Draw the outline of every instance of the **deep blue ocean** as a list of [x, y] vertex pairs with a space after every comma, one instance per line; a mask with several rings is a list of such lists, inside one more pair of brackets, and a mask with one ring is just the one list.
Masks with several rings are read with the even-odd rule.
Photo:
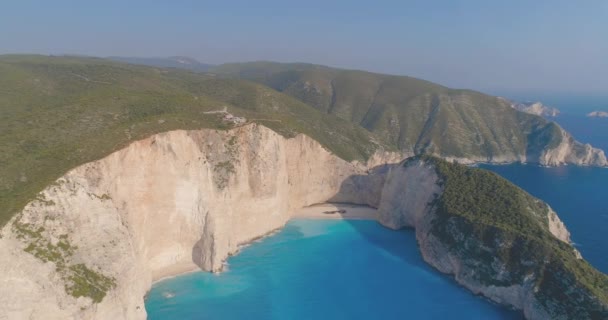
[[[279, 233], [248, 246], [228, 260], [228, 271], [218, 274], [198, 272], [166, 280], [154, 285], [145, 303], [150, 319], [423, 319], [520, 319], [520, 314], [500, 307], [461, 288], [448, 276], [442, 275], [424, 263], [418, 250], [413, 230], [390, 231], [371, 221], [339, 221], [293, 220]], [[608, 242], [604, 239], [608, 233], [608, 169], [568, 166], [556, 168], [547, 168], [531, 165], [514, 165], [494, 166], [484, 165], [480, 167], [494, 171], [550, 204], [566, 224], [578, 249], [591, 265], [608, 274]], [[579, 112], [565, 114], [554, 119], [580, 141], [608, 150], [608, 119], [588, 119]]]
[[[512, 164], [503, 166], [483, 165], [479, 167], [491, 170], [508, 179], [533, 195], [545, 201], [556, 211], [571, 233], [571, 239], [584, 258], [600, 271], [608, 274], [608, 242], [605, 237], [608, 233], [608, 168], [602, 168], [567, 166], [548, 168], [531, 165]], [[573, 108], [571, 104], [558, 105], [563, 114], [551, 119], [559, 124], [581, 142], [589, 143], [608, 152], [608, 118], [589, 118], [584, 115], [583, 111]], [[603, 104], [598, 101], [595, 105], [607, 107], [597, 109], [608, 110], [608, 104]], [[585, 111], [597, 108], [586, 108]]]

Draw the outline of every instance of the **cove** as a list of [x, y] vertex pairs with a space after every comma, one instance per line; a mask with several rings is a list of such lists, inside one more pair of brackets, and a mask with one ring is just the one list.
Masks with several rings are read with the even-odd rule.
[[318, 220], [294, 219], [276, 234], [253, 243], [228, 259], [226, 271], [218, 274], [196, 272], [161, 281], [153, 286], [146, 299], [146, 308], [149, 319], [443, 319], [521, 319], [521, 314], [496, 305], [459, 287], [453, 279], [436, 271], [424, 262], [417, 246], [413, 230], [394, 231], [383, 227], [374, 221], [356, 220]]

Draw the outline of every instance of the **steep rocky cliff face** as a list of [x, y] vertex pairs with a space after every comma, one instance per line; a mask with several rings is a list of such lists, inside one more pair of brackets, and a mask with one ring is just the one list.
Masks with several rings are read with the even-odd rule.
[[[346, 191], [349, 187], [342, 182], [349, 176], [366, 174], [367, 164], [349, 163], [331, 154], [315, 141], [301, 134], [288, 140], [263, 126], [250, 125], [227, 131], [174, 131], [156, 135], [137, 142], [100, 160], [75, 168], [47, 188], [2, 230], [0, 242], [0, 318], [61, 319], [145, 319], [144, 296], [152, 282], [166, 275], [197, 266], [204, 270], [221, 271], [224, 258], [238, 250], [238, 245], [282, 227], [296, 208], [325, 201], [339, 192], [345, 201], [359, 197]], [[377, 166], [390, 159], [376, 155], [370, 161], [368, 166]]]
[[557, 109], [549, 106], [547, 106], [540, 102], [515, 102], [504, 99], [506, 102], [510, 103], [511, 107], [517, 110], [531, 114], [547, 117], [554, 117], [558, 116], [561, 112]]
[[[589, 266], [569, 243], [569, 233], [551, 208], [491, 174], [436, 160], [418, 159], [393, 167], [387, 177], [379, 208], [379, 221], [390, 228], [415, 227], [416, 235], [424, 260], [442, 272], [454, 275], [457, 282], [477, 294], [483, 295], [496, 302], [522, 310], [528, 319], [604, 319], [608, 317], [608, 277]], [[476, 188], [471, 194], [470, 183]], [[486, 200], [491, 201], [484, 206]]]
[[[380, 222], [391, 228], [414, 227], [424, 259], [439, 270], [451, 274], [464, 286], [495, 301], [521, 309], [530, 319], [565, 318], [600, 318], [606, 316], [606, 277], [586, 264], [568, 242], [570, 234], [555, 213], [545, 204], [495, 176], [475, 177], [478, 171], [432, 158], [417, 158], [395, 166], [399, 154], [377, 153], [367, 163], [347, 162], [330, 153], [314, 140], [302, 134], [288, 140], [262, 125], [249, 125], [227, 131], [207, 130], [166, 132], [138, 141], [102, 159], [73, 169], [44, 190], [0, 231], [0, 319], [145, 319], [144, 296], [154, 280], [196, 267], [209, 271], [220, 271], [227, 256], [238, 251], [238, 245], [282, 227], [295, 209], [327, 200], [365, 204], [378, 208]], [[471, 176], [463, 188], [454, 190], [450, 170], [458, 173], [456, 180]], [[453, 203], [474, 206], [452, 210]], [[477, 206], [491, 206], [492, 210], [477, 210]], [[500, 207], [501, 201], [513, 204]], [[454, 202], [453, 196], [464, 196]]]
[[515, 162], [530, 163], [534, 163], [546, 166], [559, 166], [569, 164], [583, 166], [608, 166], [608, 161], [603, 150], [593, 147], [589, 144], [584, 144], [577, 141], [566, 131], [555, 123], [551, 123], [529, 136], [529, 144], [524, 152], [518, 153], [508, 153], [486, 156], [475, 156], [457, 157], [441, 151], [431, 152], [429, 153], [451, 162], [455, 161], [462, 164], [487, 163], [511, 163]]
[[537, 162], [543, 165], [552, 166], [557, 166], [567, 164], [583, 165], [606, 166], [608, 163], [605, 153], [600, 149], [594, 148], [589, 144], [583, 144], [577, 141], [567, 132], [561, 128], [559, 128], [559, 134], [561, 138], [559, 142], [555, 147], [544, 150], [539, 154], [537, 161], [530, 161], [533, 162]]

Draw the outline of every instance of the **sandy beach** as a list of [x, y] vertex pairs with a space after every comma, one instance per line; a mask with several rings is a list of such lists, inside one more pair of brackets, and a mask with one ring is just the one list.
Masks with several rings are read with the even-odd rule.
[[339, 219], [366, 220], [376, 220], [376, 215], [377, 209], [367, 206], [347, 204], [327, 203], [318, 204], [302, 208], [296, 211], [292, 217], [296, 219]]
[[152, 279], [153, 284], [163, 280], [171, 278], [188, 273], [202, 271], [197, 265], [192, 262], [183, 262], [163, 268], [162, 270], [153, 274]]
[[[348, 204], [326, 203], [322, 203], [302, 208], [296, 211], [292, 217], [294, 219], [324, 219], [339, 220], [343, 219], [362, 220], [376, 220], [376, 209], [366, 206]], [[153, 274], [153, 283], [177, 276], [193, 272], [201, 271], [201, 269], [192, 262], [183, 262], [164, 268], [160, 271]]]

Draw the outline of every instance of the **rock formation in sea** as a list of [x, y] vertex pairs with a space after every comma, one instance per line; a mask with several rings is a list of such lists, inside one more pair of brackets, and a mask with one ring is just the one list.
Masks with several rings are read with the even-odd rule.
[[604, 111], [594, 111], [587, 114], [588, 117], [594, 117], [603, 118], [608, 117], [608, 112]]

